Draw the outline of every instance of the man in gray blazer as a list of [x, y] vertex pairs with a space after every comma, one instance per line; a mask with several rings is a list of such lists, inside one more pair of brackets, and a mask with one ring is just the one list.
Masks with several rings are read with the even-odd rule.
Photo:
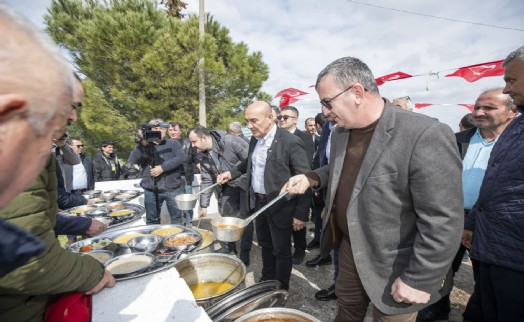
[[321, 240], [321, 253], [326, 257], [333, 246], [340, 245], [340, 271], [336, 282], [339, 310], [335, 321], [363, 321], [370, 300], [374, 305], [373, 319], [383, 321], [415, 321], [417, 311], [448, 293], [452, 287], [451, 262], [458, 248], [463, 222], [463, 209], [461, 175], [461, 163], [453, 133], [449, 127], [429, 117], [399, 109], [381, 97], [373, 76], [367, 65], [355, 58], [346, 57], [329, 64], [318, 76], [316, 86], [324, 112], [336, 120], [338, 127], [333, 133], [329, 165], [306, 174], [292, 177], [283, 188], [291, 193], [301, 193], [310, 187], [327, 188], [326, 209], [327, 217], [323, 225]]

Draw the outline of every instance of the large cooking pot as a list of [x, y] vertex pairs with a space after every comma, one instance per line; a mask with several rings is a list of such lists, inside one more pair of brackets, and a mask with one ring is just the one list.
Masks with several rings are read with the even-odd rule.
[[190, 287], [198, 283], [208, 282], [231, 283], [233, 287], [222, 293], [206, 297], [199, 298], [195, 298], [196, 302], [205, 309], [232, 293], [243, 285], [246, 273], [246, 268], [241, 260], [233, 256], [222, 254], [209, 253], [205, 254], [192, 255], [178, 262], [175, 266], [180, 275]]
[[280, 321], [307, 322], [322, 322], [309, 314], [293, 309], [272, 307], [253, 311], [235, 320], [235, 322], [252, 322], [273, 321], [271, 320]]
[[213, 231], [217, 240], [224, 242], [235, 242], [241, 239], [244, 230], [247, 225], [259, 215], [287, 194], [287, 190], [279, 195], [253, 214], [244, 220], [234, 217], [224, 217], [213, 219], [211, 223]]

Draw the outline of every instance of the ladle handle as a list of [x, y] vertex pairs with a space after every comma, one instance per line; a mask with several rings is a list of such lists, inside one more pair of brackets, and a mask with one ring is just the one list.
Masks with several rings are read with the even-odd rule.
[[289, 193], [286, 191], [285, 191], [269, 202], [253, 214], [247, 218], [246, 218], [245, 222], [245, 226], [246, 226], [259, 215], [283, 197]]
[[216, 182], [218, 183], [215, 183], [208, 187], [194, 194], [195, 196], [200, 194], [218, 185], [220, 183]]

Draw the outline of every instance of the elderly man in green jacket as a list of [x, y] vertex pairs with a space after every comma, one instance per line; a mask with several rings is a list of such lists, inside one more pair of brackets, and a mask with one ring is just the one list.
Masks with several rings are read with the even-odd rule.
[[[91, 295], [106, 286], [113, 286], [115, 282], [110, 273], [97, 261], [92, 258], [71, 253], [61, 247], [53, 230], [57, 210], [57, 182], [54, 158], [49, 156], [51, 139], [60, 137], [64, 133], [67, 118], [76, 117], [72, 104], [80, 86], [74, 79], [72, 71], [55, 46], [39, 31], [4, 5], [0, 4], [0, 86], [0, 155], [2, 159], [0, 166], [0, 203], [2, 207], [0, 218], [40, 239], [45, 247], [42, 253], [29, 259], [26, 264], [0, 278], [0, 321], [42, 321], [49, 295], [70, 292], [86, 292]], [[23, 187], [27, 189], [12, 199]], [[7, 184], [15, 189], [7, 192]], [[14, 243], [11, 247], [24, 247]]]

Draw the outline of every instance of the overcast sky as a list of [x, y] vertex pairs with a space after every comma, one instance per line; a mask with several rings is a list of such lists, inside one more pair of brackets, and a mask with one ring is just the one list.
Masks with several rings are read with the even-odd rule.
[[[270, 67], [270, 76], [261, 89], [274, 96], [279, 91], [288, 87], [294, 87], [310, 93], [294, 104], [301, 111], [300, 124], [309, 116], [313, 116], [321, 110], [316, 93], [309, 85], [314, 85], [318, 72], [335, 59], [345, 56], [357, 57], [367, 63], [376, 77], [399, 71], [414, 75], [447, 70], [474, 64], [504, 59], [511, 51], [524, 44], [524, 31], [505, 29], [433, 18], [424, 15], [432, 15], [454, 20], [460, 20], [508, 28], [524, 29], [524, 1], [520, 0], [424, 0], [399, 0], [395, 1], [377, 0], [362, 0], [357, 2], [423, 14], [419, 15], [374, 7], [347, 0], [259, 0], [255, 1], [237, 0], [207, 0], [204, 9], [213, 15], [216, 21], [230, 30], [230, 35], [235, 42], [245, 41], [251, 51], [261, 51], [264, 62]], [[488, 77], [471, 84], [459, 77], [442, 77], [453, 71], [445, 71], [436, 76], [423, 76], [389, 82], [379, 87], [382, 96], [391, 99], [408, 94], [415, 103], [431, 103], [435, 105], [416, 111], [436, 117], [451, 126], [454, 131], [458, 130], [458, 122], [463, 115], [469, 112], [466, 108], [454, 105], [448, 106], [436, 104], [473, 104], [479, 93], [486, 88], [505, 85], [501, 77]], [[41, 27], [41, 18], [50, 2], [46, 0], [8, 0], [6, 1]], [[188, 4], [187, 12], [198, 13], [198, 0], [185, 0]]]

